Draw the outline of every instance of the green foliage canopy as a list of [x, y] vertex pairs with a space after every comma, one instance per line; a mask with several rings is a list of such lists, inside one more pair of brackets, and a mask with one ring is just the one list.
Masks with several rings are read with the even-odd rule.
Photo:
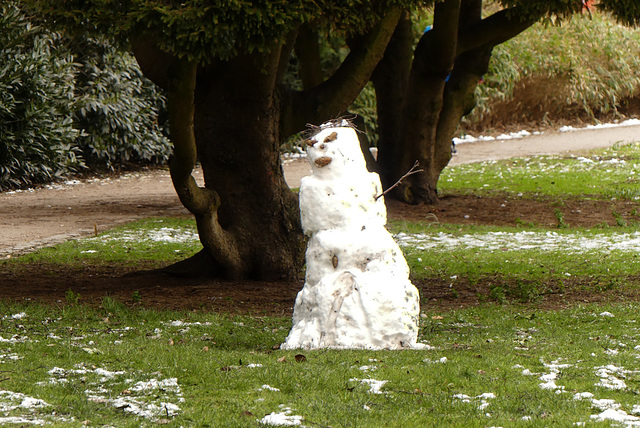
[[599, 0], [598, 7], [613, 14], [621, 22], [627, 25], [636, 26], [640, 25], [640, 3], [636, 0]]
[[498, 2], [504, 9], [510, 9], [524, 19], [534, 17], [560, 19], [564, 19], [568, 18], [572, 15], [581, 11], [583, 7], [583, 0], [499, 0]]
[[36, 15], [47, 18], [49, 23], [77, 33], [95, 31], [108, 34], [121, 40], [138, 35], [152, 35], [157, 38], [159, 47], [172, 54], [205, 63], [215, 58], [224, 60], [241, 54], [267, 51], [286, 40], [287, 35], [301, 24], [312, 21], [349, 34], [366, 31], [390, 8], [395, 6], [410, 7], [430, 5], [433, 1], [390, 0], [384, 1], [354, 0], [262, 0], [256, 1], [226, 0], [222, 1], [200, 0], [175, 1], [171, 0], [23, 0]]

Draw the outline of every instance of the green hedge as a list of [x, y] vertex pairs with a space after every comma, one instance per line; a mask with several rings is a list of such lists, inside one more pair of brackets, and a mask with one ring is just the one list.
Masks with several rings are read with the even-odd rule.
[[164, 162], [170, 154], [170, 145], [158, 122], [159, 111], [164, 111], [164, 99], [158, 91], [157, 87], [144, 78], [132, 54], [119, 52], [114, 46], [102, 40], [86, 39], [81, 43], [82, 53], [74, 55], [79, 66], [76, 82], [74, 120], [76, 125], [82, 132], [75, 141], [87, 164], [93, 167], [114, 169], [125, 163], [143, 164]]
[[57, 34], [31, 23], [21, 12], [17, 4], [11, 2], [0, 5], [0, 190], [26, 186], [55, 180], [75, 173], [91, 170], [115, 169], [132, 164], [152, 164], [165, 162], [170, 153], [170, 144], [157, 120], [163, 108], [163, 99], [152, 84], [143, 78], [132, 56], [102, 41], [91, 39], [70, 42]]
[[74, 88], [74, 67], [71, 55], [59, 47], [59, 37], [30, 24], [14, 5], [1, 5], [0, 13], [0, 188], [16, 187], [37, 182], [51, 180], [60, 175], [76, 170], [83, 163], [77, 158], [78, 150], [72, 144], [79, 132], [74, 128], [70, 109], [72, 104]]

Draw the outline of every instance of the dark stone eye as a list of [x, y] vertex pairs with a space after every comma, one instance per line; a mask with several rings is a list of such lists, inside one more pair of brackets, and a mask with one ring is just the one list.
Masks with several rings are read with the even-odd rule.
[[334, 141], [337, 139], [337, 132], [333, 132], [325, 138], [324, 141], [326, 143]]

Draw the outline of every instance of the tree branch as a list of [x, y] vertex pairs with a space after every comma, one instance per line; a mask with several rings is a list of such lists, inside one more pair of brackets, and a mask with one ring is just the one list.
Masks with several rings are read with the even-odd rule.
[[194, 107], [194, 96], [197, 64], [186, 60], [176, 59], [170, 68], [169, 73], [167, 97], [167, 105], [169, 117], [171, 139], [174, 145], [173, 152], [170, 162], [170, 171], [174, 186], [184, 206], [195, 215], [200, 215], [212, 209], [217, 209], [220, 203], [218, 196], [215, 192], [199, 187], [191, 174], [196, 164], [197, 156], [195, 137], [193, 131]]
[[459, 34], [457, 53], [461, 54], [480, 47], [494, 47], [516, 36], [539, 20], [539, 16], [530, 16], [524, 17], [515, 7], [502, 10], [470, 26]]
[[197, 160], [197, 151], [194, 133], [194, 118], [195, 106], [194, 102], [196, 81], [197, 64], [185, 59], [176, 59], [169, 69], [167, 100], [171, 137], [174, 147], [173, 154], [169, 162], [171, 177], [176, 191], [183, 205], [195, 216], [201, 241], [204, 247], [214, 259], [229, 270], [228, 276], [233, 277], [241, 274], [242, 258], [239, 252], [238, 246], [233, 236], [223, 229], [218, 222], [217, 211], [220, 205], [220, 198], [216, 191], [206, 188], [199, 187], [192, 174]]
[[133, 53], [144, 75], [154, 83], [162, 88], [166, 90], [169, 84], [169, 70], [171, 66], [175, 61], [176, 57], [160, 49], [157, 45], [157, 40], [154, 36], [144, 35], [142, 36], [133, 36], [130, 38]]
[[283, 138], [305, 129], [307, 123], [319, 123], [337, 116], [346, 110], [369, 80], [377, 64], [384, 54], [387, 45], [401, 16], [402, 10], [397, 8], [389, 11], [373, 29], [363, 36], [361, 43], [350, 52], [336, 72], [328, 79], [319, 85], [300, 92], [295, 92], [284, 98], [282, 111], [286, 116], [283, 121]]
[[300, 27], [297, 38], [295, 42], [295, 53], [299, 62], [299, 76], [303, 83], [304, 90], [317, 86], [323, 82], [323, 75], [321, 65], [320, 49], [318, 41], [318, 32], [308, 23]]
[[383, 196], [389, 192], [400, 184], [401, 184], [404, 179], [414, 174], [420, 173], [425, 171], [421, 169], [417, 169], [419, 166], [419, 161], [415, 161], [413, 165], [410, 170], [406, 173], [394, 184], [380, 194], [375, 197], [376, 201]]

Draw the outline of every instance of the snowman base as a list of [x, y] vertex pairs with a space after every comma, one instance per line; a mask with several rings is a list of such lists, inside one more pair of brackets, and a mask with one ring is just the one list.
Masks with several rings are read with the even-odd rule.
[[[314, 286], [307, 285], [298, 293], [294, 310], [294, 326], [281, 349], [314, 349], [323, 348], [346, 349], [415, 349], [421, 347], [417, 342], [417, 306], [413, 304], [417, 296], [417, 289], [408, 281], [390, 288], [386, 278], [360, 272], [345, 271], [324, 278]], [[406, 306], [411, 301], [411, 307]]]

